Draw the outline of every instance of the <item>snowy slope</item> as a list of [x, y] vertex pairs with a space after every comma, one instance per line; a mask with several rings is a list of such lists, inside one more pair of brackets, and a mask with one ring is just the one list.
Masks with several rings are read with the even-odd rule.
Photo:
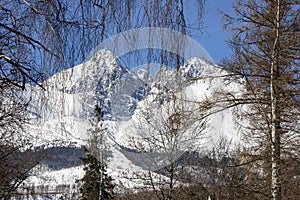
[[[205, 152], [212, 149], [221, 137], [225, 137], [235, 145], [239, 144], [240, 140], [239, 130], [233, 114], [234, 109], [227, 109], [210, 115], [209, 113], [221, 108], [210, 109], [203, 112], [197, 109], [203, 101], [211, 100], [215, 98], [216, 93], [225, 92], [229, 92], [239, 96], [244, 87], [240, 84], [235, 82], [230, 82], [225, 79], [226, 72], [219, 68], [197, 58], [192, 58], [187, 64], [181, 67], [179, 85], [176, 84], [176, 73], [172, 70], [163, 68], [157, 74], [147, 97], [140, 102], [131, 120], [121, 123], [119, 129], [115, 135], [117, 141], [121, 144], [125, 146], [131, 147], [132, 138], [140, 139], [139, 143], [148, 138], [158, 136], [154, 139], [159, 141], [160, 133], [166, 133], [164, 129], [171, 129], [167, 123], [168, 118], [177, 111], [173, 103], [180, 107], [181, 118], [191, 118], [192, 121], [182, 120], [184, 126], [179, 131], [182, 136], [180, 140], [182, 144], [180, 148], [181, 152], [188, 150], [188, 145], [193, 146], [194, 150]], [[204, 112], [209, 115], [202, 123], [207, 124], [199, 137], [191, 135], [197, 130], [197, 126], [201, 125], [200, 119]], [[169, 97], [175, 96], [176, 102]], [[189, 138], [191, 142], [186, 142]]]
[[[225, 110], [209, 116], [203, 129], [197, 140], [192, 140], [191, 136], [196, 133], [201, 122], [197, 121], [197, 117], [202, 115], [196, 108], [199, 102], [214, 98], [215, 93], [221, 91], [230, 91], [239, 95], [244, 88], [238, 83], [229, 82], [223, 78], [215, 78], [227, 74], [218, 67], [194, 57], [181, 67], [179, 77], [174, 71], [167, 69], [161, 69], [153, 79], [151, 85], [147, 84], [152, 80], [144, 70], [139, 70], [136, 74], [118, 65], [112, 54], [106, 50], [101, 50], [93, 57], [84, 63], [56, 74], [43, 83], [47, 89], [46, 91], [32, 86], [27, 92], [31, 98], [32, 106], [29, 113], [33, 119], [31, 124], [28, 128], [28, 134], [31, 134], [35, 146], [64, 146], [73, 145], [77, 146], [86, 145], [88, 137], [87, 131], [90, 127], [89, 121], [96, 103], [101, 103], [105, 111], [105, 120], [104, 125], [107, 129], [107, 135], [110, 152], [108, 170], [113, 177], [127, 187], [131, 187], [135, 184], [119, 176], [125, 171], [130, 173], [144, 170], [153, 157], [148, 154], [144, 156], [136, 153], [130, 139], [135, 138], [143, 139], [147, 132], [156, 133], [166, 128], [164, 123], [168, 118], [168, 114], [173, 114], [172, 97], [184, 99], [188, 103], [180, 104], [186, 114], [182, 115], [183, 121], [189, 124], [189, 126], [180, 126], [182, 136], [179, 141], [183, 141], [175, 156], [179, 156], [186, 150], [193, 148], [203, 152], [210, 150], [222, 135], [235, 143], [239, 143], [239, 134], [233, 114], [233, 110]], [[57, 185], [62, 183], [73, 184], [74, 180], [81, 177], [83, 172], [81, 167], [77, 167], [58, 171], [44, 171], [37, 177], [31, 177], [26, 184], [36, 184], [40, 185], [45, 183]], [[156, 154], [155, 162], [159, 162], [153, 169], [165, 164], [164, 154]], [[140, 120], [147, 117], [145, 111], [149, 111], [152, 120], [150, 124], [155, 122], [157, 126], [152, 126]], [[179, 79], [181, 84], [177, 86], [175, 82]], [[195, 121], [187, 121], [190, 117]], [[75, 178], [73, 173], [77, 174]]]
[[29, 113], [33, 119], [32, 124], [28, 129], [32, 132], [33, 140], [36, 146], [53, 144], [76, 143], [80, 146], [85, 144], [88, 137], [85, 132], [89, 129], [89, 120], [94, 110], [94, 105], [101, 103], [106, 114], [105, 118], [109, 120], [122, 120], [130, 118], [139, 100], [143, 98], [147, 85], [137, 75], [122, 67], [118, 66], [112, 54], [106, 50], [102, 50], [89, 60], [84, 63], [69, 69], [59, 72], [44, 82], [45, 88], [48, 90], [44, 91], [41, 88], [29, 86], [28, 93], [31, 99], [31, 108]]

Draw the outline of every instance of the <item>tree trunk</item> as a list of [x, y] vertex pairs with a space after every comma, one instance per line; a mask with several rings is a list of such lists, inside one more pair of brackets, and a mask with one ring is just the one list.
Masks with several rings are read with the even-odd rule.
[[275, 84], [278, 74], [278, 48], [279, 32], [280, 24], [279, 20], [280, 8], [280, 0], [278, 0], [277, 3], [276, 13], [276, 17], [274, 21], [275, 27], [274, 27], [276, 36], [275, 34], [271, 58], [271, 71], [270, 84], [271, 106], [271, 160], [272, 164], [271, 169], [271, 194], [273, 200], [281, 200], [281, 195], [280, 172], [280, 130], [279, 122], [277, 112], [278, 108], [277, 103], [277, 94]]

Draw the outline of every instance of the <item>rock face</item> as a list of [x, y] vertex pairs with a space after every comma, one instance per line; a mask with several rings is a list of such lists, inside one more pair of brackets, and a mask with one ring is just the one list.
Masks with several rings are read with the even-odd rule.
[[94, 110], [95, 104], [101, 104], [104, 110], [106, 120], [122, 121], [130, 119], [139, 101], [143, 99], [149, 89], [147, 83], [129, 70], [117, 64], [116, 60], [110, 52], [106, 50], [101, 50], [90, 59], [82, 64], [55, 74], [43, 83], [47, 90], [43, 92], [40, 88], [29, 86], [28, 94], [31, 100], [31, 108], [29, 112], [33, 119], [33, 125], [29, 128], [35, 138], [36, 145], [46, 145], [50, 143], [57, 143], [74, 142], [83, 145], [86, 138], [86, 132], [89, 127], [89, 120]]

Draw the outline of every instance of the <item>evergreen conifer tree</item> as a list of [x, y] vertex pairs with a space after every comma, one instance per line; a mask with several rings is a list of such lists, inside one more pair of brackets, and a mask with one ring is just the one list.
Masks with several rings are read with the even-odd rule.
[[89, 148], [84, 147], [84, 150], [86, 157], [80, 158], [84, 166], [85, 175], [83, 177], [79, 182], [81, 182], [80, 190], [81, 198], [83, 200], [111, 199], [113, 199], [114, 193], [113, 194], [114, 185], [112, 182], [112, 177], [107, 174], [107, 166], [105, 157], [105, 153], [104, 136], [105, 130], [102, 123], [103, 113], [101, 107], [95, 105], [95, 115], [91, 122], [93, 128], [89, 130], [91, 134], [91, 138], [89, 142]]
[[84, 168], [85, 173], [84, 177], [80, 180], [82, 184], [80, 188], [81, 199], [84, 200], [111, 199], [113, 198], [113, 194], [114, 184], [112, 183], [112, 179], [107, 173], [106, 168], [107, 168], [106, 164], [105, 164], [101, 162], [97, 159], [85, 148], [84, 151], [86, 155], [86, 157], [82, 158], [81, 159], [85, 167]]

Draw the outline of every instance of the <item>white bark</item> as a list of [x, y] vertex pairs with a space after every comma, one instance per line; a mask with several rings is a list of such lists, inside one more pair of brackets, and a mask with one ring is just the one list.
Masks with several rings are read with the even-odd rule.
[[279, 32], [280, 24], [279, 20], [280, 8], [280, 0], [277, 1], [276, 16], [275, 23], [275, 27], [276, 36], [274, 41], [273, 46], [271, 61], [271, 71], [270, 84], [271, 106], [271, 149], [272, 155], [271, 162], [272, 160], [271, 174], [272, 178], [271, 187], [271, 191], [272, 199], [275, 200], [280, 200], [281, 198], [280, 173], [279, 165], [280, 161], [280, 134], [278, 129], [277, 131], [277, 123], [276, 123], [278, 119], [277, 112], [277, 100], [275, 88], [275, 80], [276, 76], [275, 72], [277, 69], [278, 62], [277, 60], [278, 52], [277, 45], [278, 47]]

